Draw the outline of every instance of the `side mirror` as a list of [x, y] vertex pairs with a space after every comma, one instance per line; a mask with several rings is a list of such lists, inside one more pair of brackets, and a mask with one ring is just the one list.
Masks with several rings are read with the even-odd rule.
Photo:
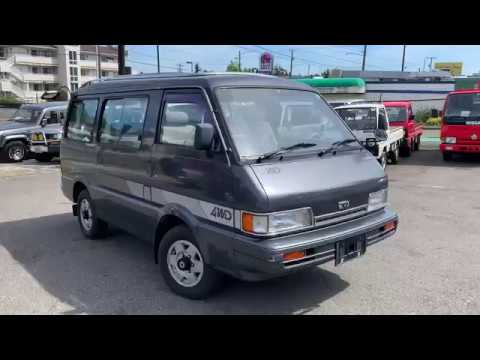
[[195, 134], [194, 145], [196, 149], [201, 150], [205, 150], [209, 149], [213, 140], [214, 134], [214, 128], [211, 124], [205, 123], [201, 124], [197, 124], [195, 128]]
[[46, 126], [48, 122], [48, 118], [42, 118], [40, 122], [40, 126], [43, 127], [45, 127]]
[[374, 148], [377, 144], [377, 139], [375, 138], [367, 138], [366, 141], [366, 147], [369, 148]]
[[439, 117], [443, 117], [443, 112], [441, 109], [439, 112]]
[[411, 115], [410, 115], [409, 119], [410, 121], [414, 121], [415, 119], [415, 115], [413, 114]]
[[439, 116], [439, 111], [436, 109], [431, 109], [431, 117], [435, 118]]

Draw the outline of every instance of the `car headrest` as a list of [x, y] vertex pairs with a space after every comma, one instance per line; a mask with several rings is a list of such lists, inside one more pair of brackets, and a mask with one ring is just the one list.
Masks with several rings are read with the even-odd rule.
[[187, 113], [182, 111], [167, 111], [166, 116], [167, 122], [168, 120], [168, 125], [173, 126], [180, 126], [185, 125], [189, 123], [189, 117]]

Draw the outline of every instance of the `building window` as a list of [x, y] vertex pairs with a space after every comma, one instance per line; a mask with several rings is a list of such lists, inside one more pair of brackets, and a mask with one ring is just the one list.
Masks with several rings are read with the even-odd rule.
[[40, 72], [40, 68], [37, 66], [32, 66], [31, 69], [32, 73], [37, 74]]
[[88, 60], [88, 56], [87, 54], [81, 53], [80, 56], [80, 60]]
[[76, 67], [70, 67], [70, 81], [73, 82], [78, 82], [78, 68]]
[[0, 47], [0, 58], [6, 58], [6, 48], [2, 47]]
[[107, 71], [102, 71], [101, 74], [102, 77], [108, 77], [109, 76]]
[[70, 85], [70, 90], [73, 92], [78, 90], [78, 83], [71, 82]]
[[115, 62], [115, 61], [114, 57], [110, 56], [101, 56], [101, 62]]
[[33, 91], [43, 91], [43, 87], [42, 84], [38, 83], [30, 83], [30, 90]]
[[76, 65], [77, 63], [77, 52], [75, 51], [69, 51], [69, 63], [73, 65]]

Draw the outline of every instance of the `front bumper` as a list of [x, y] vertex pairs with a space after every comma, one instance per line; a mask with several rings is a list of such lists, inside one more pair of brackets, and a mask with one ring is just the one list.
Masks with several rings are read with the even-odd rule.
[[480, 153], [480, 143], [476, 144], [447, 144], [443, 143], [441, 144], [440, 145], [440, 151], [442, 152], [463, 153]]
[[[255, 240], [242, 234], [225, 231], [218, 232], [209, 226], [200, 230], [200, 234], [209, 245], [209, 263], [213, 266], [243, 280], [252, 281], [262, 280], [281, 276], [308, 267], [324, 263], [335, 259], [336, 243], [343, 240], [359, 236], [365, 236], [367, 247], [392, 235], [396, 232], [397, 226], [389, 231], [384, 229], [385, 224], [393, 222], [398, 223], [398, 215], [389, 208], [381, 210], [354, 220], [327, 227], [296, 234], [269, 239]], [[290, 261], [283, 261], [283, 254], [304, 250], [306, 256], [300, 260]]]
[[32, 142], [30, 145], [30, 152], [38, 154], [42, 153], [57, 154], [57, 156], [60, 152], [60, 143], [46, 143], [48, 144], [42, 143], [36, 143]]

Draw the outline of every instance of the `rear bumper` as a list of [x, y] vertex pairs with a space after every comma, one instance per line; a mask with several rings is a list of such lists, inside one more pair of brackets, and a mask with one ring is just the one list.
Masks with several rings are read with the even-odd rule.
[[442, 143], [441, 145], [440, 143], [440, 151], [442, 152], [463, 153], [480, 153], [480, 143], [478, 144], [446, 144]]
[[[255, 240], [249, 237], [228, 231], [217, 232], [214, 227], [200, 229], [204, 241], [209, 242], [209, 263], [213, 266], [238, 278], [249, 281], [257, 281], [282, 276], [298, 270], [324, 263], [335, 259], [336, 243], [353, 237], [365, 236], [367, 247], [387, 238], [396, 232], [397, 226], [391, 230], [385, 230], [384, 225], [393, 222], [398, 223], [398, 215], [388, 208], [382, 210], [360, 218], [332, 226], [302, 233], [275, 238], [260, 240]], [[291, 261], [283, 261], [283, 255], [294, 251], [305, 251], [305, 257], [299, 260]]]

